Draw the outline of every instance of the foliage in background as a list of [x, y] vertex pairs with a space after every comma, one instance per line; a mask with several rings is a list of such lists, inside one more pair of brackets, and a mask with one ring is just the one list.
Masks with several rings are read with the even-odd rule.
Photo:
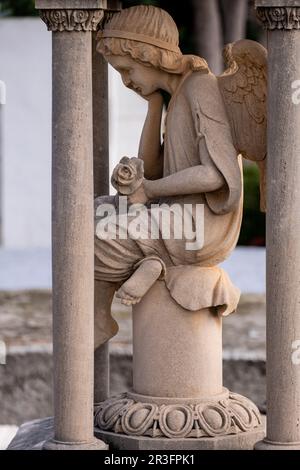
[[256, 164], [247, 162], [244, 167], [244, 209], [242, 226], [238, 245], [244, 245], [265, 246], [265, 214], [260, 211], [260, 198], [259, 175], [259, 171]]
[[34, 0], [0, 0], [0, 12], [2, 15], [23, 16], [35, 16], [39, 13], [35, 10], [35, 4]]

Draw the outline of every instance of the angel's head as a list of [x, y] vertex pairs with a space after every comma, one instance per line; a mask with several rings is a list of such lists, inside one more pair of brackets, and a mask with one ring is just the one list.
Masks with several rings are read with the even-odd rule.
[[121, 11], [113, 15], [98, 36], [97, 49], [115, 69], [120, 72], [124, 83], [127, 87], [134, 89], [141, 95], [146, 96], [154, 92], [159, 88], [166, 89], [163, 82], [167, 80], [168, 76], [179, 76], [184, 75], [190, 71], [197, 71], [210, 72], [204, 59], [195, 56], [183, 55], [179, 47], [179, 35], [177, 27], [171, 16], [162, 9], [151, 6], [139, 5]]

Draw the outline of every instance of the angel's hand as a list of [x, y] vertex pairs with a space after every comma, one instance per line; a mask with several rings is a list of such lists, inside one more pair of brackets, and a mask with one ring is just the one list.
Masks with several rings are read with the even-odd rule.
[[158, 90], [154, 92], [149, 95], [144, 95], [138, 90], [140, 89], [132, 88], [131, 88], [133, 91], [145, 100], [148, 101], [149, 105], [163, 106], [163, 97], [160, 91]]
[[143, 96], [143, 98], [153, 105], [159, 105], [162, 107], [164, 102], [163, 97], [160, 91], [157, 91], [149, 95], [145, 96]]
[[150, 200], [150, 199], [146, 193], [144, 185], [144, 183], [142, 183], [134, 193], [128, 196], [129, 203], [132, 204], [142, 204], [146, 205]]

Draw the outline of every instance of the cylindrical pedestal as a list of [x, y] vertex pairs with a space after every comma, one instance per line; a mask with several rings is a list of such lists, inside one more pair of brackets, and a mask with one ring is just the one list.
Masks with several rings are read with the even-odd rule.
[[157, 281], [151, 290], [151, 295], [145, 295], [141, 302], [133, 307], [133, 391], [140, 394], [156, 397], [199, 398], [209, 398], [222, 392], [222, 318], [217, 314], [216, 309], [205, 309], [200, 312], [193, 312], [185, 310], [172, 299], [163, 281]]
[[264, 436], [259, 412], [255, 405], [247, 399], [222, 388], [222, 321], [215, 309], [205, 309], [195, 312], [184, 309], [173, 300], [164, 281], [157, 281], [133, 310], [133, 391], [105, 401], [99, 405], [95, 413], [96, 435], [110, 444], [111, 448], [126, 449], [208, 449], [252, 449], [255, 443]]

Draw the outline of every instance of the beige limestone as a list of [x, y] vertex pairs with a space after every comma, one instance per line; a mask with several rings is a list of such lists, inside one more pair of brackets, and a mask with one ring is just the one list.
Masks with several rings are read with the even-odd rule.
[[[52, 225], [53, 247], [53, 286], [55, 381], [55, 395], [56, 441], [84, 441], [92, 437], [91, 418], [92, 405], [90, 391], [93, 382], [91, 357], [93, 332], [92, 317], [93, 308], [91, 290], [93, 259], [89, 244], [92, 239], [92, 224], [91, 213], [92, 189], [91, 170], [92, 166], [91, 101], [91, 36], [89, 32], [83, 39], [76, 31], [53, 34], [53, 81], [54, 85], [53, 104], [53, 122], [55, 126], [53, 138], [53, 220]], [[69, 86], [66, 93], [65, 83], [72, 83], [72, 77], [76, 75], [76, 83], [81, 83], [80, 89]], [[80, 428], [78, 424], [78, 415], [70, 411], [74, 407], [80, 410]], [[73, 252], [75, 247], [78, 255], [74, 257]], [[80, 194], [80, 202], [74, 202]], [[82, 151], [86, 156], [82, 161]], [[64, 80], [59, 80], [63, 74]]]
[[300, 246], [299, 193], [300, 167], [299, 159], [300, 143], [299, 129], [300, 121], [299, 106], [293, 102], [292, 95], [294, 90], [292, 86], [293, 81], [299, 80], [300, 42], [299, 22], [300, 18], [300, 1], [260, 0], [256, 2], [259, 17], [268, 31], [268, 55], [269, 59], [268, 90], [268, 163], [267, 186], [268, 190], [267, 233], [267, 418], [267, 438], [256, 447], [262, 449], [300, 449], [300, 366], [293, 361], [293, 343], [300, 338], [300, 312], [299, 308], [300, 296], [299, 284], [300, 272]]
[[[124, 183], [124, 175], [120, 172], [122, 194], [129, 194], [128, 202], [144, 204], [157, 200], [169, 207], [176, 202], [182, 209], [185, 204], [204, 205], [204, 245], [198, 250], [186, 250], [186, 237], [176, 240], [173, 232], [168, 240], [154, 240], [112, 239], [95, 239], [96, 279], [100, 282], [113, 282], [123, 284], [117, 293], [125, 303], [137, 303], [158, 277], [163, 275], [166, 267], [195, 265], [204, 269], [201, 276], [203, 294], [211, 298], [211, 305], [198, 304], [198, 308], [222, 305], [231, 287], [229, 283], [224, 283], [220, 289], [216, 289], [218, 279], [216, 275], [214, 286], [211, 280], [211, 269], [229, 256], [238, 239], [242, 212], [242, 185], [239, 152], [264, 166], [266, 153], [266, 54], [263, 47], [251, 41], [241, 41], [227, 47], [226, 54], [229, 67], [225, 74], [218, 78], [211, 74], [204, 60], [193, 56], [183, 56], [178, 47], [178, 33], [175, 25], [167, 14], [155, 7], [133, 7], [115, 15], [99, 35], [99, 51], [103, 53], [112, 66], [119, 70], [125, 85], [134, 90], [148, 101], [149, 107], [140, 143], [139, 154], [144, 163], [145, 179], [132, 195], [125, 191], [126, 185], [131, 185], [134, 172], [138, 175], [139, 170], [127, 162], [120, 171], [128, 174], [128, 182]], [[168, 110], [163, 149], [160, 140], [162, 102], [159, 91], [163, 88], [172, 95]], [[139, 20], [147, 17], [150, 32], [158, 24], [157, 38], [139, 33]], [[109, 327], [110, 305], [106, 312], [102, 310], [103, 322]], [[151, 261], [148, 267], [148, 280], [141, 265]], [[143, 65], [147, 52], [151, 58], [149, 66]], [[163, 29], [168, 32], [164, 43], [162, 39]], [[160, 265], [154, 266], [154, 257]], [[247, 133], [242, 132], [247, 125]], [[232, 304], [231, 311], [237, 306]], [[110, 331], [103, 340], [109, 337]]]
[[[222, 393], [222, 319], [216, 309], [204, 309], [199, 311], [189, 312], [178, 305], [171, 297], [163, 281], [157, 281], [144, 297], [140, 303], [133, 307], [133, 391], [139, 394], [160, 397], [177, 397], [193, 399], [207, 397]], [[152, 302], [155, 298], [155, 306]]]
[[[266, 50], [253, 41], [240, 41], [227, 47], [225, 54], [229, 69], [220, 77], [214, 77], [203, 59], [193, 56], [183, 56], [179, 48], [177, 26], [166, 12], [151, 6], [138, 6], [115, 14], [98, 35], [98, 50], [120, 74], [125, 85], [148, 101], [148, 110], [139, 147], [139, 159], [124, 157], [114, 171], [112, 181], [120, 196], [125, 194], [132, 209], [123, 211], [119, 197], [97, 198], [96, 209], [110, 202], [120, 218], [110, 217], [108, 237], [100, 236], [98, 230], [101, 220], [96, 217], [95, 256], [96, 295], [99, 299], [95, 322], [96, 326], [95, 339], [96, 346], [103, 344], [117, 332], [117, 324], [111, 316], [111, 303], [114, 291], [124, 304], [133, 306], [133, 337], [134, 351], [133, 392], [103, 402], [97, 407], [95, 418], [101, 436], [110, 433], [135, 436], [136, 441], [146, 436], [162, 437], [168, 441], [163, 448], [173, 448], [172, 439], [181, 438], [181, 448], [189, 438], [198, 438], [197, 448], [207, 448], [206, 436], [215, 442], [227, 434], [243, 435], [245, 441], [235, 440], [243, 449], [253, 445], [253, 432], [258, 441], [262, 434], [260, 415], [255, 405], [245, 398], [222, 390], [222, 364], [221, 331], [222, 317], [235, 311], [239, 297], [238, 291], [218, 264], [229, 256], [237, 242], [241, 223], [243, 189], [241, 171], [241, 156], [259, 162], [264, 173], [266, 158]], [[202, 245], [192, 250], [187, 248], [188, 235], [177, 237], [171, 224], [170, 236], [165, 239], [160, 226], [158, 238], [151, 237], [148, 222], [154, 211], [149, 204], [155, 201], [164, 206], [165, 213], [176, 215], [188, 204], [192, 207], [193, 223], [197, 226], [196, 207], [202, 205], [204, 217], [204, 237]], [[130, 223], [137, 220], [131, 211], [135, 204], [146, 205], [146, 217], [139, 223], [146, 237], [134, 237]], [[161, 140], [163, 102], [160, 89], [171, 95], [166, 118], [163, 146]], [[129, 224], [121, 236], [111, 237], [114, 228], [122, 229], [125, 220]], [[117, 436], [112, 445], [123, 446]], [[148, 448], [156, 448], [156, 443], [150, 444]], [[227, 449], [225, 442], [218, 447]], [[232, 449], [234, 438], [229, 438]]]
[[93, 133], [94, 189], [94, 196], [96, 197], [110, 193], [109, 192], [109, 136], [108, 113], [108, 65], [104, 58], [96, 52], [96, 32], [92, 32], [92, 69], [93, 91]]
[[[108, 114], [108, 65], [104, 58], [96, 52], [96, 38], [97, 32], [92, 32], [92, 72], [93, 94], [93, 163], [94, 185], [94, 198], [109, 193], [109, 137]], [[107, 343], [100, 346], [95, 350], [94, 359], [94, 402], [99, 403], [109, 397], [109, 348]], [[95, 303], [99, 298], [95, 297]], [[97, 304], [94, 311], [97, 312]]]
[[[181, 439], [175, 438], [171, 439], [138, 437], [122, 434], [118, 434], [102, 430], [96, 429], [95, 434], [99, 439], [103, 439], [108, 444], [110, 449], [125, 450], [143, 450], [147, 451], [151, 450], [162, 451], [183, 451], [190, 450], [195, 451], [199, 450], [199, 439], [194, 438], [186, 439]], [[259, 431], [261, 432], [254, 431], [246, 433], [241, 433], [237, 435], [220, 436], [216, 439], [206, 438], [201, 438], [201, 450], [252, 450], [257, 440], [264, 436], [264, 430]]]
[[[254, 443], [264, 435], [260, 414], [257, 408], [250, 400], [224, 389], [222, 385], [222, 319], [215, 308], [191, 312], [184, 309], [172, 299], [163, 281], [157, 281], [139, 303], [133, 307], [133, 390], [125, 394], [106, 400], [96, 408], [95, 421], [100, 436], [113, 447], [122, 448], [138, 448], [161, 449], [190, 448], [198, 449], [213, 448], [225, 449], [232, 448], [253, 448]], [[127, 436], [135, 437], [131, 441]]]
[[105, 400], [109, 397], [110, 393], [110, 369], [109, 348], [109, 344], [105, 343], [96, 349], [94, 355], [94, 404], [97, 404]]
[[108, 0], [36, 0], [35, 5], [37, 9], [47, 9], [52, 10], [63, 9], [67, 8], [68, 9], [77, 9], [81, 10], [90, 9], [103, 9], [107, 8]]
[[[46, 5], [51, 10], [41, 10], [41, 15], [48, 27], [53, 33], [53, 129], [52, 198], [53, 282], [53, 331], [54, 365], [54, 411], [55, 415], [54, 438], [45, 444], [45, 449], [105, 449], [107, 445], [93, 437], [93, 338], [94, 334], [93, 327], [94, 306], [93, 297], [93, 186], [92, 109], [92, 34], [103, 15], [102, 10], [84, 10], [88, 3], [76, 1], [76, 7], [83, 10], [54, 10], [58, 7], [72, 8], [71, 2], [50, 2]], [[40, 2], [36, 6], [41, 9], [45, 5]]]

